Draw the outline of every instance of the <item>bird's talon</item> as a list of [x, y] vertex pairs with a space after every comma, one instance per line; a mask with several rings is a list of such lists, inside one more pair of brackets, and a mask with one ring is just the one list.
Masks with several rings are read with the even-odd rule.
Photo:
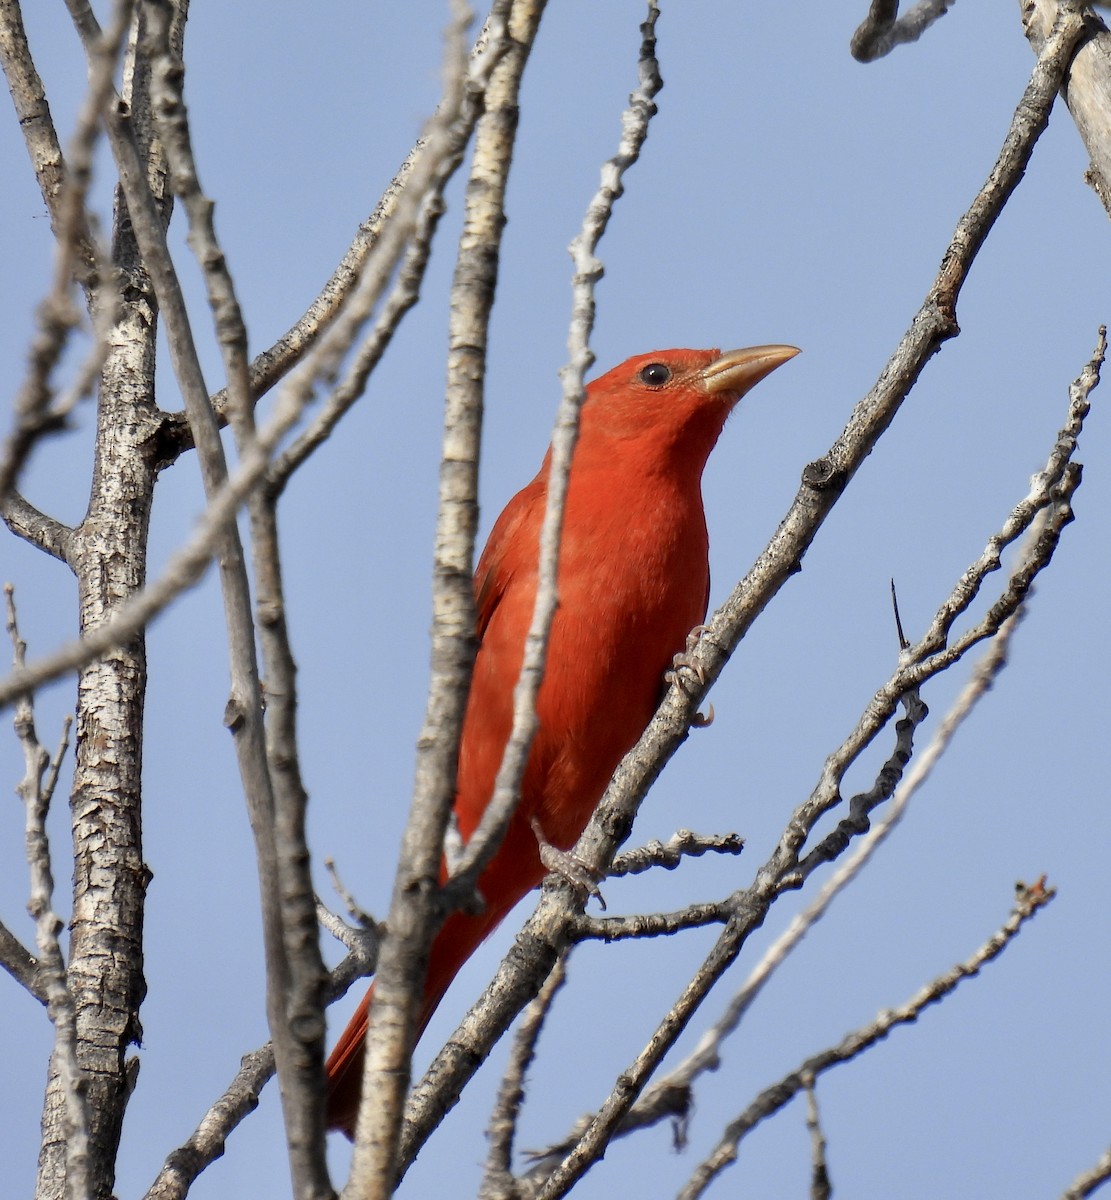
[[701, 638], [708, 630], [709, 626], [701, 624], [691, 629], [686, 637], [685, 650], [674, 655], [671, 668], [665, 672], [665, 680], [669, 683], [678, 682], [678, 674], [681, 669], [685, 668], [691, 672], [697, 680], [699, 687], [705, 686], [705, 671], [701, 664], [694, 660], [693, 654]]
[[715, 711], [712, 703], [709, 702], [706, 713], [696, 712], [692, 718], [690, 723], [692, 728], [706, 728], [713, 724], [715, 717]]
[[[704, 688], [706, 681], [706, 675], [703, 666], [693, 659], [693, 653], [701, 637], [707, 632], [709, 627], [703, 624], [694, 627], [687, 635], [685, 650], [675, 655], [670, 669], [665, 672], [664, 678], [667, 683], [682, 686], [680, 671], [685, 667], [694, 677], [698, 688]], [[714, 721], [714, 707], [710, 703], [706, 713], [696, 712], [690, 722], [691, 728], [706, 728]]]
[[606, 905], [598, 885], [601, 875], [588, 865], [570, 853], [559, 849], [550, 843], [545, 836], [538, 820], [533, 816], [529, 822], [537, 839], [541, 863], [551, 873], [555, 874], [576, 889], [579, 893], [596, 898], [604, 912]]
[[699, 624], [688, 633], [686, 641], [686, 649], [688, 653], [693, 652], [702, 636], [709, 631], [709, 626], [705, 624]]

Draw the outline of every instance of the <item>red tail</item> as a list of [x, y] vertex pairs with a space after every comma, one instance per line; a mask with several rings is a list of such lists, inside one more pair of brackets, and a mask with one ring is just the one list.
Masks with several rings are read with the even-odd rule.
[[[504, 843], [479, 880], [479, 889], [486, 901], [486, 910], [477, 916], [455, 912], [445, 922], [432, 943], [423, 996], [414, 1041], [418, 1040], [443, 996], [463, 964], [525, 894], [539, 884], [545, 872], [539, 860], [535, 837], [530, 830], [521, 833], [522, 820], [516, 818]], [[368, 1011], [373, 994], [373, 984], [330, 1054], [326, 1067], [328, 1091], [327, 1127], [340, 1129], [353, 1140], [361, 1090]]]

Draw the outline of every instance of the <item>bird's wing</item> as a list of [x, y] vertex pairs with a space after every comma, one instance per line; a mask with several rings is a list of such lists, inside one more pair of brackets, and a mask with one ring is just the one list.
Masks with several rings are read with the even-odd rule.
[[499, 603], [518, 571], [531, 568], [534, 572], [539, 550], [539, 534], [546, 497], [539, 477], [513, 497], [495, 523], [479, 561], [474, 578], [474, 592], [476, 608], [476, 632], [480, 643]]

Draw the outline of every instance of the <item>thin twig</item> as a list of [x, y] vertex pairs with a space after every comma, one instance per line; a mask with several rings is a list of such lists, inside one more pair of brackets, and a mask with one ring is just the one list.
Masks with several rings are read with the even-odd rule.
[[1028, 887], [1021, 884], [1017, 886], [1015, 907], [1005, 924], [970, 957], [934, 980], [901, 1006], [882, 1010], [871, 1023], [848, 1035], [837, 1045], [808, 1059], [783, 1079], [761, 1092], [742, 1114], [726, 1128], [717, 1146], [696, 1169], [679, 1195], [678, 1200], [697, 1200], [712, 1180], [736, 1159], [739, 1142], [758, 1124], [778, 1111], [813, 1080], [833, 1067], [849, 1062], [882, 1040], [896, 1027], [915, 1023], [927, 1007], [941, 1001], [966, 980], [976, 977], [985, 965], [998, 957], [1011, 943], [1026, 923], [1056, 895], [1040, 881]]
[[591, 939], [606, 942], [671, 935], [689, 929], [705, 927], [712, 924], [726, 924], [733, 912], [734, 906], [730, 898], [722, 901], [692, 904], [678, 911], [641, 914], [618, 917], [595, 917], [578, 914], [568, 925], [568, 937], [572, 942]]
[[[293, 1190], [300, 1198], [328, 1200], [334, 1195], [326, 1164], [322, 1093], [325, 1025], [323, 1011], [325, 970], [320, 950], [304, 822], [306, 798], [298, 767], [295, 720], [295, 673], [283, 613], [275, 502], [255, 490], [249, 500], [256, 599], [260, 616], [258, 636], [268, 678], [266, 728], [248, 734], [251, 722], [241, 724], [251, 743], [240, 751], [243, 782], [257, 781], [257, 795], [248, 797], [260, 863], [267, 948], [268, 1010], [279, 1075]], [[202, 269], [228, 384], [229, 410], [240, 456], [256, 449], [256, 434], [250, 395], [246, 330], [228, 264], [215, 230], [212, 202], [205, 197], [198, 177], [183, 94], [184, 64], [171, 42], [172, 5], [166, 0], [144, 0], [147, 20], [144, 50], [152, 69], [152, 108], [170, 171], [172, 190], [183, 202], [189, 225], [188, 241]], [[257, 670], [251, 654], [241, 654], [240, 679], [253, 686]], [[254, 635], [249, 621], [228, 636], [233, 647]], [[227, 609], [241, 617], [238, 583]], [[259, 733], [264, 738], [265, 770], [258, 761]], [[259, 708], [252, 695], [249, 708]]]
[[[421, 285], [430, 255], [433, 237], [444, 208], [442, 192], [450, 177], [446, 169], [437, 180], [435, 189], [426, 193], [405, 257], [389, 296], [383, 304], [378, 317], [348, 369], [306, 429], [276, 458], [267, 475], [267, 490], [271, 495], [279, 496], [293, 474], [309, 456], [325, 443], [340, 420], [363, 394], [370, 375], [380, 360], [405, 314], [418, 302]], [[459, 129], [460, 151], [469, 129]], [[462, 158], [461, 151], [451, 161], [453, 173]]]
[[113, 610], [111, 617], [82, 637], [14, 672], [0, 683], [0, 709], [12, 703], [15, 698], [96, 659], [115, 646], [126, 643], [181, 594], [201, 580], [231, 519], [264, 477], [276, 447], [298, 418], [311, 396], [294, 395], [283, 388], [270, 419], [259, 430], [254, 446], [241, 460], [229, 477], [212, 495], [191, 536], [170, 556], [159, 577]]
[[826, 1140], [821, 1125], [814, 1079], [812, 1075], [806, 1073], [803, 1078], [803, 1086], [806, 1094], [807, 1106], [806, 1122], [811, 1141], [811, 1183], [810, 1192], [811, 1200], [830, 1200], [832, 1192], [828, 1169]]
[[[397, 219], [400, 209], [419, 207], [429, 192], [428, 177], [439, 172], [437, 164], [428, 165], [430, 140], [437, 155], [439, 151], [426, 129], [408, 154], [369, 216], [361, 225], [329, 280], [299, 319], [272, 346], [255, 356], [250, 363], [250, 388], [252, 400], [256, 402], [293, 370], [345, 309], [359, 283], [385, 229], [399, 224]], [[460, 147], [467, 144], [482, 110], [486, 76], [502, 50], [496, 32], [502, 23], [507, 0], [496, 0], [471, 52], [470, 79], [455, 121], [455, 135]], [[168, 414], [163, 440], [166, 456], [171, 459], [192, 446], [191, 432], [183, 414]], [[228, 393], [223, 389], [211, 398], [219, 421], [226, 420]], [[393, 334], [384, 319], [379, 326], [387, 338]]]
[[203, 1117], [196, 1130], [186, 1142], [169, 1154], [155, 1181], [145, 1195], [144, 1200], [184, 1200], [196, 1178], [213, 1162], [223, 1154], [227, 1137], [243, 1119], [258, 1107], [260, 1090], [274, 1074], [274, 1057], [272, 1045], [268, 1043], [241, 1059], [240, 1070], [224, 1093]]
[[[71, 144], [68, 165], [63, 162], [42, 85], [32, 60], [17, 5], [6, 1], [5, 10], [4, 66], [51, 218], [56, 244], [51, 288], [37, 308], [37, 329], [30, 346], [28, 370], [14, 401], [15, 425], [0, 451], [0, 509], [4, 507], [37, 441], [64, 428], [73, 406], [87, 393], [103, 360], [118, 291], [106, 255], [93, 236], [85, 201], [91, 178], [92, 161], [100, 131], [100, 115], [111, 92], [131, 17], [131, 3], [115, 3], [107, 29], [91, 44], [89, 79]], [[96, 335], [91, 355], [78, 374], [79, 384], [56, 401], [51, 378], [81, 317], [72, 301], [71, 290], [75, 276], [85, 286]]]
[[853, 881], [900, 820], [906, 808], [959, 727], [1006, 662], [1007, 646], [1018, 620], [1017, 614], [999, 633], [932, 740], [913, 763], [883, 814], [860, 841], [851, 857], [840, 864], [806, 908], [796, 915], [770, 946], [720, 1016], [706, 1032], [688, 1058], [652, 1086], [665, 1088], [689, 1084], [703, 1073], [717, 1069], [721, 1062], [721, 1048], [776, 970], [826, 912], [836, 896]]
[[502, 1079], [487, 1128], [489, 1148], [478, 1200], [517, 1200], [519, 1192], [511, 1170], [514, 1141], [521, 1109], [525, 1098], [525, 1077], [535, 1057], [536, 1047], [546, 1019], [556, 996], [565, 983], [567, 951], [559, 958], [537, 996], [526, 1009], [514, 1037], [509, 1061]]
[[640, 847], [616, 855], [607, 874], [611, 878], [640, 874], [654, 867], [672, 870], [686, 858], [696, 858], [708, 853], [736, 856], [744, 849], [744, 841], [738, 833], [700, 835], [689, 830], [680, 829], [665, 843], [654, 840]]

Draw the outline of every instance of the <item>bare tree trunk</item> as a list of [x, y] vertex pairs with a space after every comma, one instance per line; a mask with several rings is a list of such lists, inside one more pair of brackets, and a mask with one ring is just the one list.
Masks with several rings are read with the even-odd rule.
[[[68, 980], [76, 1008], [77, 1054], [87, 1090], [90, 1195], [98, 1200], [112, 1196], [117, 1152], [127, 1102], [137, 1074], [137, 1060], [126, 1060], [127, 1048], [141, 1040], [139, 1008], [145, 994], [142, 939], [145, 892], [150, 876], [142, 856], [141, 789], [143, 718], [148, 675], [143, 633], [84, 668], [79, 677], [76, 717], [76, 760], [71, 802], [74, 859], [73, 902]], [[78, 581], [80, 631], [85, 634], [104, 623], [115, 608], [145, 585], [150, 510], [157, 473], [156, 437], [161, 418], [154, 399], [157, 307], [151, 283], [139, 255], [122, 195], [117, 191], [112, 261], [121, 278], [120, 298], [99, 385], [94, 467], [88, 511], [73, 535], [68, 559]], [[64, 1100], [60, 1081], [53, 1077], [46, 1092], [37, 1194], [40, 1200], [66, 1195]], [[150, 162], [146, 71], [132, 67], [128, 90], [135, 133]]]
[[[71, 802], [75, 868], [69, 982], [76, 1004], [79, 1062], [88, 1079], [91, 1178], [95, 1197], [111, 1195], [115, 1156], [127, 1095], [124, 1058], [127, 1045], [140, 1039], [138, 1008], [144, 994], [142, 932], [144, 895], [149, 874], [141, 858], [141, 777], [143, 714], [147, 677], [143, 635], [83, 669], [78, 683], [76, 763]], [[155, 473], [148, 447], [155, 423], [153, 398], [155, 307], [148, 283], [137, 265], [128, 229], [117, 240], [116, 262], [128, 272], [129, 285], [100, 384], [94, 478], [88, 511], [74, 535], [70, 562], [78, 577], [81, 631], [101, 625], [115, 606], [142, 587], [145, 579], [147, 534]], [[59, 1091], [53, 1080], [47, 1095], [39, 1195], [62, 1195], [62, 1189], [43, 1186], [65, 1154], [53, 1135], [61, 1132]]]

